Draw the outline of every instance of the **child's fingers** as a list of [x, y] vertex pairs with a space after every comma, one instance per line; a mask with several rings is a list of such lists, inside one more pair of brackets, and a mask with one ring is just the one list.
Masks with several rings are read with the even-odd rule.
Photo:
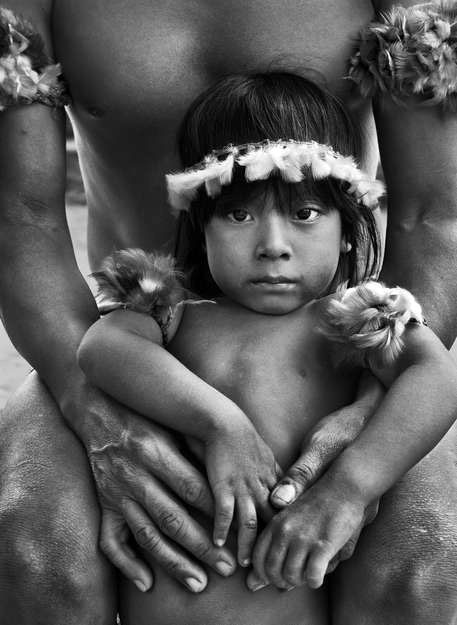
[[305, 571], [306, 582], [309, 587], [315, 589], [320, 587], [323, 583], [324, 577], [327, 571], [329, 564], [336, 554], [335, 550], [330, 548], [330, 544], [326, 543], [313, 549], [308, 559], [306, 566], [306, 573]]
[[260, 517], [265, 524], [269, 522], [278, 511], [271, 505], [269, 501], [270, 491], [265, 489], [265, 499], [261, 500], [262, 501], [257, 500], [257, 509]]
[[237, 500], [238, 524], [238, 561], [241, 566], [245, 567], [249, 565], [251, 561], [251, 555], [257, 534], [257, 514], [254, 502], [250, 497], [243, 497]]
[[248, 575], [247, 584], [249, 589], [254, 591], [260, 589], [268, 584], [268, 578], [265, 571], [265, 560], [272, 538], [271, 531], [267, 526], [257, 539], [252, 555], [252, 561], [253, 571]]
[[289, 542], [278, 537], [274, 537], [270, 544], [268, 551], [266, 554], [264, 568], [267, 578], [276, 588], [286, 588], [290, 585], [285, 582], [283, 575], [283, 568], [288, 554]]
[[222, 547], [225, 543], [233, 520], [235, 500], [233, 495], [231, 492], [221, 490], [214, 494], [215, 500], [215, 515], [213, 537], [213, 541], [217, 546]]
[[283, 580], [289, 587], [297, 587], [302, 586], [305, 582], [305, 566], [308, 553], [308, 549], [304, 547], [304, 545], [300, 543], [292, 543], [289, 548], [282, 572]]

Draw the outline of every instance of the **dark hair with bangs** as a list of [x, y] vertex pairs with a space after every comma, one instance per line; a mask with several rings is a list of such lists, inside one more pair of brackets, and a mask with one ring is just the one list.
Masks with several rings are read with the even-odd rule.
[[[185, 116], [178, 135], [179, 152], [184, 168], [193, 166], [214, 150], [227, 146], [271, 140], [314, 141], [332, 146], [339, 153], [360, 159], [362, 146], [361, 130], [338, 99], [308, 79], [295, 74], [284, 72], [259, 73], [232, 75], [222, 79], [203, 93], [192, 103]], [[288, 210], [291, 201], [295, 196], [314, 197], [325, 205], [337, 208], [341, 215], [343, 233], [352, 246], [351, 252], [341, 255], [336, 282], [348, 281], [351, 286], [377, 273], [380, 254], [379, 236], [372, 212], [346, 192], [348, 183], [329, 178], [318, 181], [309, 176], [301, 183], [286, 183], [277, 176], [272, 176], [268, 180], [248, 183], [244, 177], [244, 169], [236, 165], [232, 184], [223, 188], [219, 198], [210, 199], [202, 189], [187, 212], [180, 212], [175, 251], [178, 264], [188, 275], [190, 289], [205, 297], [213, 297], [220, 293], [209, 272], [205, 250], [204, 229], [217, 210], [218, 204], [226, 199], [231, 200], [273, 190], [278, 200], [278, 210]]]

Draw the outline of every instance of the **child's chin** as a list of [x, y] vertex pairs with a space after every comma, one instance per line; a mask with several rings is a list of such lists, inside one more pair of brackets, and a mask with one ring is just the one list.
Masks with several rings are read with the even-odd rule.
[[304, 300], [294, 297], [289, 297], [282, 296], [278, 297], [274, 297], [258, 298], [245, 304], [249, 308], [258, 313], [270, 315], [283, 315], [291, 313], [308, 303], [308, 300]]

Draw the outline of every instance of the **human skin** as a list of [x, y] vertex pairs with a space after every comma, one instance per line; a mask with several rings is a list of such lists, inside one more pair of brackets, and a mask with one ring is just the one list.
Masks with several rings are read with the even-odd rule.
[[[182, 499], [209, 508], [209, 499], [196, 472], [182, 461], [176, 449], [170, 457], [171, 441], [143, 420], [88, 386], [75, 363], [75, 352], [86, 329], [98, 317], [94, 301], [76, 267], [64, 215], [64, 116], [38, 105], [4, 112], [0, 118], [1, 289], [3, 319], [16, 346], [38, 371], [41, 381], [32, 377], [4, 411], [2, 427], [6, 487], [2, 493], [2, 534], [5, 544], [3, 602], [9, 622], [61, 622], [63, 610], [66, 622], [111, 622], [115, 607], [112, 570], [95, 548], [99, 518], [85, 457], [69, 426], [90, 452], [102, 509], [104, 548], [116, 563], [151, 582], [149, 571], [120, 548], [126, 532], [122, 502], [127, 493], [140, 500], [140, 490], [154, 476], [174, 484], [178, 465]], [[287, 2], [287, 12], [281, 3], [241, 2], [146, 3], [94, 2], [9, 0], [4, 5], [29, 17], [43, 35], [49, 51], [63, 63], [73, 99], [70, 113], [74, 123], [89, 205], [88, 243], [92, 267], [114, 247], [137, 246], [156, 249], [170, 240], [172, 226], [164, 204], [163, 174], [179, 166], [173, 144], [178, 121], [194, 96], [221, 74], [248, 68], [262, 68], [280, 57], [284, 66], [295, 70], [302, 65], [322, 73], [331, 89], [348, 101], [350, 84], [342, 80], [353, 37], [372, 16], [372, 7], [364, 0]], [[442, 145], [442, 165], [431, 162], [436, 131], [424, 113], [422, 151], [412, 139], [398, 145], [390, 138], [384, 144], [387, 175], [394, 179], [409, 144], [438, 172], [439, 195], [428, 177], [421, 186], [414, 179], [415, 198], [404, 197], [412, 182], [404, 179], [393, 206], [391, 228], [388, 233], [385, 280], [410, 288], [424, 304], [429, 322], [449, 344], [455, 333], [455, 216], [452, 209], [455, 183], [448, 164], [456, 161], [449, 145]], [[433, 477], [419, 467], [400, 487], [403, 498], [393, 495], [382, 512], [382, 531], [379, 522], [369, 530], [349, 576], [340, 587], [348, 590], [337, 598], [349, 606], [355, 621], [367, 612], [376, 624], [379, 603], [392, 595], [388, 571], [400, 552], [405, 561], [439, 561], [439, 534], [454, 546], [454, 536], [435, 498], [437, 475], [446, 476], [446, 488], [454, 480], [451, 432], [433, 456]], [[442, 569], [428, 568], [431, 578], [423, 589], [410, 583], [416, 572], [404, 567], [393, 588], [402, 588], [395, 608], [408, 614], [430, 594], [430, 605], [449, 606], [442, 585], [443, 575], [455, 601], [452, 567], [446, 563]], [[173, 551], [173, 543], [162, 543], [157, 529], [136, 527], [137, 539], [146, 541], [156, 560], [169, 567], [181, 581], [191, 572], [207, 578], [203, 568]], [[399, 531], [384, 555], [375, 547], [391, 527], [409, 527], [409, 510], [424, 492], [430, 492], [429, 478], [435, 489], [414, 517], [431, 529], [422, 555], [406, 529]], [[187, 544], [177, 530], [182, 511], [164, 495], [163, 509], [147, 508], [158, 527]], [[382, 135], [404, 137], [409, 121], [406, 113], [378, 118]], [[193, 554], [214, 563], [219, 557], [199, 535]], [[350, 586], [352, 578], [370, 580], [370, 602]], [[369, 107], [361, 104], [360, 112], [370, 135]], [[454, 122], [446, 119], [444, 136], [454, 137]], [[149, 441], [153, 435], [155, 448], [167, 453], [151, 458]], [[33, 552], [40, 566], [25, 566]], [[375, 159], [366, 157], [365, 167], [373, 172]], [[159, 461], [164, 455], [177, 460], [168, 465]], [[109, 453], [115, 440], [117, 465]], [[69, 571], [66, 553], [72, 553], [73, 569]], [[131, 476], [119, 467], [132, 466]], [[51, 470], [65, 463], [65, 472]], [[456, 499], [452, 488], [448, 501]]]
[[[203, 304], [186, 310], [178, 332], [169, 345], [170, 352], [192, 372], [235, 402], [249, 418], [282, 467], [288, 466], [298, 454], [300, 442], [306, 432], [320, 417], [350, 401], [356, 386], [358, 372], [348, 369], [342, 374], [331, 366], [327, 346], [323, 336], [314, 331], [319, 317], [318, 307], [300, 307], [286, 316], [256, 313], [225, 297], [217, 305]], [[273, 625], [279, 623], [325, 625], [329, 624], [329, 587], [314, 592], [306, 586], [287, 593], [281, 592], [273, 586], [258, 593], [251, 593], [245, 584], [246, 570], [239, 567], [235, 574], [226, 579], [210, 574], [210, 580], [204, 592], [192, 596], [161, 570], [156, 570], [155, 589], [150, 593], [141, 593], [131, 584], [122, 579], [120, 586], [120, 611], [122, 622], [128, 625], [145, 625], [152, 622], [158, 625], [203, 625], [260, 624]], [[231, 531], [228, 545], [236, 553], [237, 533]], [[133, 389], [138, 377], [131, 375], [125, 387]], [[92, 350], [100, 351], [94, 326]], [[202, 520], [211, 533], [212, 522]], [[279, 300], [270, 292], [269, 300]], [[221, 409], [217, 413], [221, 418], [225, 416]], [[143, 396], [140, 385], [136, 394]]]
[[[332, 365], [331, 348], [316, 328], [340, 258], [346, 251], [339, 213], [313, 199], [295, 201], [286, 215], [275, 211], [276, 195], [264, 192], [249, 200], [224, 206], [223, 214], [213, 217], [204, 230], [210, 272], [224, 294], [216, 303], [187, 308], [169, 328], [168, 352], [161, 347], [162, 337], [157, 323], [148, 316], [118, 309], [92, 326], [84, 338], [78, 353], [84, 371], [97, 386], [148, 416], [203, 443], [205, 467], [215, 499], [214, 536], [221, 518], [230, 525], [234, 506], [237, 513], [239, 562], [250, 555], [244, 529], [256, 523], [256, 512], [269, 501], [264, 486], [275, 467], [268, 444], [285, 467], [297, 453], [296, 443], [315, 422], [316, 415], [336, 409], [353, 391], [352, 367], [340, 368]], [[121, 612], [124, 623], [197, 623], [214, 621], [221, 593], [231, 596], [222, 614], [217, 612], [218, 623], [245, 622], [320, 622], [327, 603], [326, 598], [308, 591], [321, 585], [326, 567], [367, 515], [368, 507], [438, 441], [453, 421], [456, 374], [450, 357], [427, 327], [408, 327], [405, 352], [392, 367], [373, 368], [385, 385], [393, 387], [360, 436], [309, 493], [307, 510], [288, 508], [269, 523], [256, 544], [253, 563], [279, 587], [301, 586], [305, 574], [308, 586], [290, 595], [286, 605], [270, 590], [253, 598], [240, 583], [240, 572], [229, 581], [215, 579], [204, 593], [189, 605], [165, 576], [158, 574], [156, 579], [165, 600], [153, 595], [138, 596], [131, 586], [122, 584]], [[264, 440], [253, 438], [249, 418]], [[429, 407], [438, 406], [434, 421], [429, 420]], [[159, 391], [167, 383], [169, 398]], [[284, 558], [288, 572], [284, 575], [280, 563]], [[273, 284], [269, 276], [284, 276]], [[304, 568], [306, 549], [311, 555]], [[116, 363], [123, 361], [122, 372]]]

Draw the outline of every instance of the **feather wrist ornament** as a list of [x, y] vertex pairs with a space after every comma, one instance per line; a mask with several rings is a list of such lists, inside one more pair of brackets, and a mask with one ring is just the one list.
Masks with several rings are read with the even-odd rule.
[[231, 184], [235, 166], [244, 167], [246, 181], [250, 182], [267, 179], [272, 175], [279, 174], [286, 183], [299, 183], [309, 174], [317, 180], [329, 177], [348, 183], [347, 192], [355, 197], [357, 201], [372, 209], [377, 207], [379, 199], [384, 194], [384, 186], [382, 182], [371, 178], [367, 174], [360, 170], [352, 156], [344, 156], [335, 151], [329, 146], [312, 141], [308, 142], [299, 142], [292, 140], [279, 140], [234, 146], [230, 145], [220, 150], [215, 150], [199, 163], [179, 173], [170, 174], [166, 176], [169, 203], [174, 212], [187, 211], [191, 203], [195, 199], [200, 188], [204, 186], [209, 197], [213, 198], [219, 195], [222, 187]]
[[361, 363], [366, 362], [371, 365], [380, 366], [388, 365], [395, 361], [403, 347], [402, 336], [408, 323], [414, 321], [421, 324], [425, 324], [420, 305], [409, 291], [399, 287], [389, 288], [377, 281], [369, 281], [352, 288], [340, 287], [333, 298], [328, 302], [322, 327], [323, 333], [332, 340], [344, 344], [348, 348], [342, 359], [348, 357]]
[[59, 64], [52, 64], [45, 53], [43, 40], [30, 23], [16, 15], [8, 9], [0, 8], [0, 111], [15, 105], [37, 102], [54, 107], [59, 107], [68, 104], [69, 98], [63, 81], [61, 77], [61, 68]]
[[175, 261], [172, 256], [148, 253], [140, 249], [127, 249], [114, 252], [103, 260], [100, 270], [90, 275], [97, 281], [98, 289], [96, 300], [101, 314], [107, 313], [119, 308], [131, 310], [152, 316], [160, 326], [165, 345], [167, 341], [167, 330], [172, 318], [175, 307], [180, 303], [186, 300], [188, 293], [182, 285], [183, 275], [175, 268]]
[[422, 104], [433, 105], [441, 104], [446, 110], [457, 111], [457, 1], [442, 0], [436, 3], [419, 4], [408, 8], [397, 6], [387, 12], [381, 13], [378, 20], [372, 22], [361, 32], [358, 50], [351, 59], [348, 78], [358, 85], [361, 95], [370, 98], [379, 94], [388, 94], [396, 103], [404, 103], [405, 99], [412, 96], [420, 96]]

